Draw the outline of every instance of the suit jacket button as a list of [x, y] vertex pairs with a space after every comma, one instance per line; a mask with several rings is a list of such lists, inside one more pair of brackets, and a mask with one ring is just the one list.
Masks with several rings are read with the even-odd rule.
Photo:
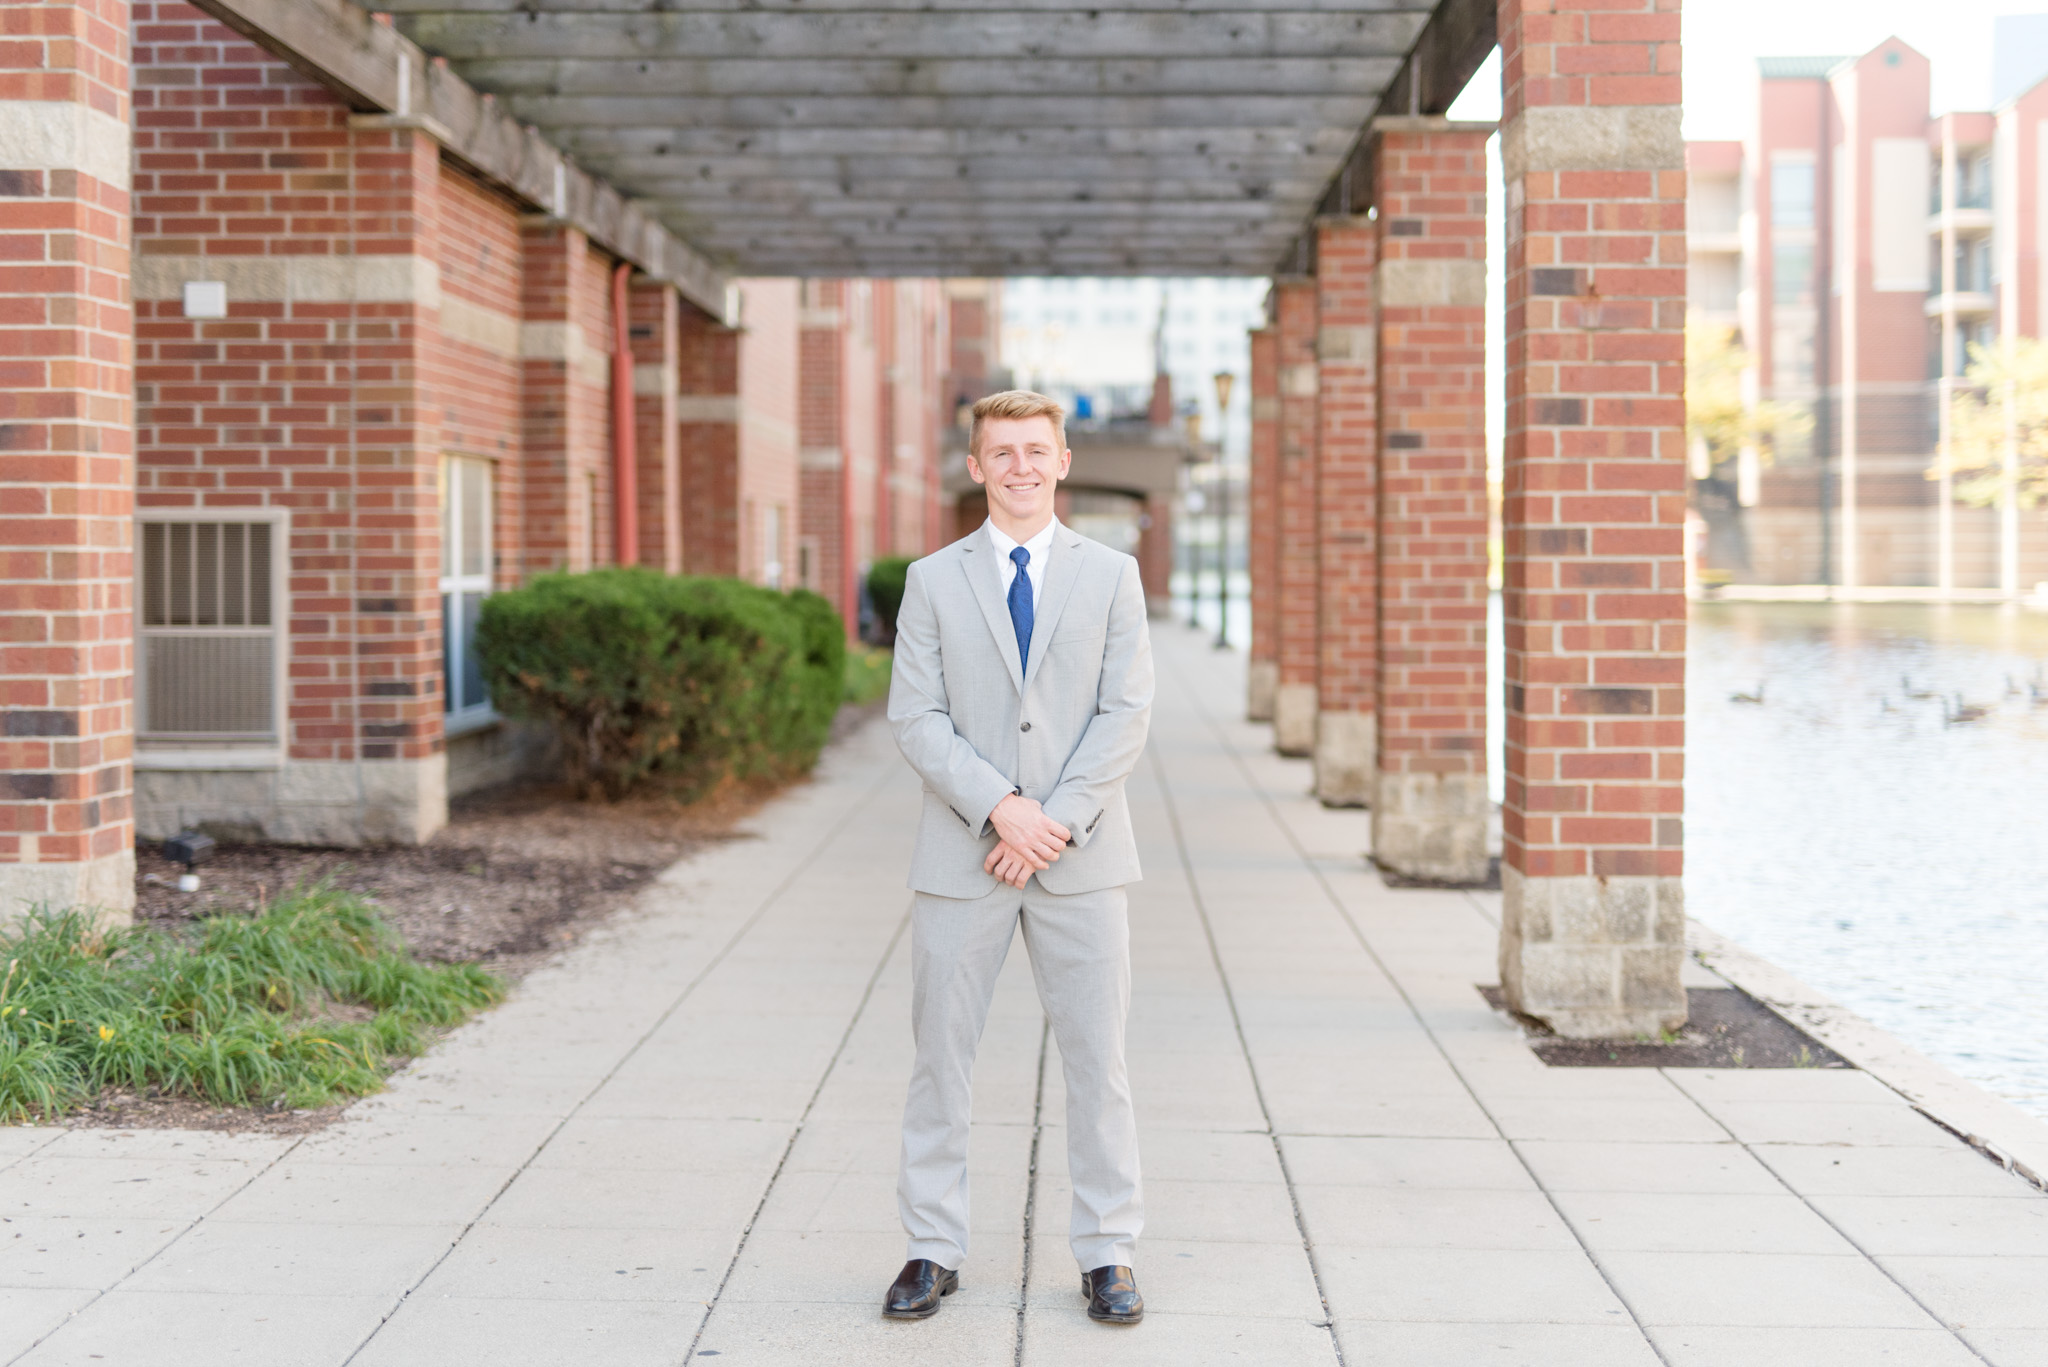
[[1025, 732], [1029, 732], [1032, 728], [1032, 724], [1028, 721], [1022, 723], [1020, 727], [1020, 731]]

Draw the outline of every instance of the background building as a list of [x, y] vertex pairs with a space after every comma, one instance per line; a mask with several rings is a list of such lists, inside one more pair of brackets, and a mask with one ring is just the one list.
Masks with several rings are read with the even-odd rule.
[[1733, 329], [1749, 360], [1744, 394], [1800, 416], [1770, 439], [1694, 458], [1694, 506], [1705, 524], [1704, 567], [1736, 582], [2016, 597], [2048, 576], [2048, 523], [2006, 487], [1990, 507], [1962, 502], [1941, 468], [1949, 398], [1962, 384], [1974, 348], [2042, 334], [2037, 234], [2044, 183], [2037, 147], [2039, 117], [2048, 110], [2048, 57], [2024, 22], [2001, 20], [2000, 92], [2009, 92], [1998, 111], [1929, 115], [1930, 63], [1897, 38], [1856, 57], [1761, 58], [1751, 128], [1744, 141], [1689, 143], [1689, 319]]

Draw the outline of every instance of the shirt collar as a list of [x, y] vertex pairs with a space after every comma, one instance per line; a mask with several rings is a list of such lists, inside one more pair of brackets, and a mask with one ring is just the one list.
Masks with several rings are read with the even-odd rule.
[[[1056, 516], [1038, 533], [1027, 542], [1021, 543], [1030, 554], [1029, 565], [1042, 565], [1056, 531], [1062, 526]], [[1020, 544], [997, 528], [990, 519], [984, 525], [1000, 558], [1007, 560], [1012, 549]]]

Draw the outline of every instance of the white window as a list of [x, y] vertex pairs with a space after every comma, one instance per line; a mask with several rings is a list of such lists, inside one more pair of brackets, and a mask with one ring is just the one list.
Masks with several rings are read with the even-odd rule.
[[480, 663], [474, 651], [474, 634], [481, 603], [492, 587], [492, 467], [487, 460], [447, 456], [441, 465], [441, 569], [439, 582], [443, 630], [444, 704], [449, 729], [491, 719], [492, 714]]
[[762, 584], [775, 590], [783, 588], [782, 539], [783, 509], [778, 505], [762, 505], [761, 512], [760, 544], [762, 551]]
[[138, 735], [144, 741], [165, 741], [186, 749], [196, 743], [235, 746], [280, 742], [283, 711], [283, 566], [287, 524], [285, 511], [151, 510], [137, 517]]

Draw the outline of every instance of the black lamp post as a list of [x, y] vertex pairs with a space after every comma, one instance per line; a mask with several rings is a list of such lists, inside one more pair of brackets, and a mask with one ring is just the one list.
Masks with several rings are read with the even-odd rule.
[[1229, 649], [1228, 635], [1230, 474], [1227, 456], [1227, 414], [1234, 381], [1232, 372], [1216, 372], [1213, 378], [1219, 413], [1219, 423], [1217, 443], [1218, 553], [1219, 585], [1218, 589], [1219, 629], [1215, 644], [1216, 649]]
[[1186, 468], [1189, 474], [1189, 492], [1194, 497], [1188, 500], [1186, 533], [1189, 627], [1199, 630], [1199, 573], [1201, 557], [1196, 533], [1197, 511], [1194, 500], [1204, 498], [1194, 479], [1194, 470], [1200, 447], [1200, 412], [1189, 412], [1184, 419], [1188, 451]]

